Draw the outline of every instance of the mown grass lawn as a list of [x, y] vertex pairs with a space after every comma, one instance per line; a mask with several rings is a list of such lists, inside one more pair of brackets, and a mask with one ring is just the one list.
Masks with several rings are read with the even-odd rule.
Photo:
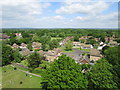
[[62, 48], [62, 52], [67, 53], [74, 52], [74, 50], [67, 51], [66, 52], [65, 47], [60, 47], [61, 50]]
[[90, 51], [90, 49], [82, 49], [77, 47], [73, 47], [73, 48], [84, 51]]
[[0, 67], [0, 90], [1, 90], [2, 86], [2, 67]]
[[[40, 85], [41, 81], [41, 77], [33, 76], [29, 74], [28, 75], [28, 76], [25, 75], [27, 74], [18, 70], [13, 70], [15, 69], [11, 66], [9, 65], [5, 67], [3, 67], [2, 72], [2, 88], [41, 88], [41, 83]], [[22, 84], [19, 83], [22, 82]], [[33, 77], [30, 77], [31, 76]]]
[[90, 49], [81, 49], [79, 50], [86, 51], [90, 51]]

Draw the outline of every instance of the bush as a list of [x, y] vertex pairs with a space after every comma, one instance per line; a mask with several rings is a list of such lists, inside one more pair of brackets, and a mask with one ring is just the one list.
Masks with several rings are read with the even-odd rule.
[[24, 83], [22, 82], [21, 80], [20, 84]]
[[16, 66], [14, 69], [15, 70], [17, 70]]
[[41, 71], [41, 69], [39, 68], [35, 68], [33, 72], [38, 73], [42, 72]]

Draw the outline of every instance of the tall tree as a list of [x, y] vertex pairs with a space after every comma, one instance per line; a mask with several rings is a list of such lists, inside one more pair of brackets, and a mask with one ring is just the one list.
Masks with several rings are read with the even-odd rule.
[[119, 70], [120, 66], [120, 54], [119, 56], [120, 52], [120, 46], [115, 46], [117, 47], [109, 47], [108, 49], [104, 50], [104, 55], [108, 62], [113, 65], [113, 71], [115, 72], [111, 72], [115, 75], [113, 76], [117, 76], [116, 80], [119, 88], [120, 88], [120, 68]]
[[73, 44], [71, 43], [73, 42], [69, 40], [65, 45], [65, 49], [68, 51], [72, 50]]
[[41, 60], [44, 58], [41, 56], [36, 52], [32, 53], [28, 58], [28, 67], [29, 67], [31, 71], [38, 67], [41, 62]]
[[49, 44], [42, 44], [42, 48], [44, 51], [48, 51], [50, 48]]
[[58, 47], [59, 45], [58, 41], [56, 39], [51, 41], [50, 41], [49, 45], [51, 50]]
[[77, 34], [74, 38], [74, 41], [79, 41], [79, 36]]
[[14, 51], [13, 55], [14, 59], [15, 62], [20, 63], [23, 58], [21, 54], [20, 55], [19, 50], [12, 50]]
[[59, 57], [58, 60], [54, 60], [56, 61], [51, 64], [50, 68], [48, 68], [45, 76], [43, 76], [42, 88], [43, 87], [45, 89], [52, 88], [56, 88], [60, 89], [65, 88], [87, 88], [88, 81], [87, 80], [84, 76], [82, 72], [81, 74], [81, 70], [80, 65], [75, 63], [75, 59], [74, 61], [72, 58], [65, 56], [67, 55], [63, 55]]
[[89, 86], [89, 88], [94, 88], [92, 89], [97, 88], [117, 88], [117, 85], [115, 81], [114, 82], [114, 77], [112, 73], [111, 74], [112, 69], [112, 65], [108, 63], [105, 59], [99, 59], [101, 60], [97, 61], [97, 63], [93, 66], [88, 74]]
[[8, 64], [12, 61], [14, 60], [13, 53], [13, 51], [11, 47], [6, 45], [7, 44], [2, 44], [2, 64], [3, 66]]

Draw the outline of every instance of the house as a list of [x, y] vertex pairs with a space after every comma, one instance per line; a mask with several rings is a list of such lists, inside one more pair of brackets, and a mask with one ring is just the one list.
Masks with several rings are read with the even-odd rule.
[[90, 52], [90, 61], [93, 61], [91, 60], [95, 61], [99, 60], [102, 56], [100, 53], [100, 51], [96, 49], [91, 49]]
[[23, 43], [22, 43], [20, 47], [21, 48], [27, 48], [27, 44]]
[[27, 48], [21, 48], [23, 49], [19, 52], [24, 56], [27, 56], [31, 54], [32, 52]]
[[77, 47], [79, 46], [80, 48], [81, 43], [79, 42], [73, 42], [73, 45]]
[[110, 41], [108, 44], [111, 46], [115, 46], [119, 44], [115, 41]]
[[88, 55], [83, 55], [85, 56], [82, 56], [81, 60], [80, 58], [79, 64], [84, 64], [82, 63], [86, 64], [89, 64], [90, 63], [90, 59]]
[[22, 37], [22, 34], [20, 33], [15, 33], [16, 36]]
[[104, 44], [103, 42], [100, 42], [100, 46]]
[[110, 37], [105, 37], [105, 41], [108, 42], [110, 41]]
[[70, 40], [74, 38], [73, 36], [71, 37], [67, 37], [62, 41], [59, 43], [62, 47], [63, 46]]
[[62, 55], [62, 50], [58, 48], [54, 48], [53, 50], [49, 50], [48, 52], [44, 52], [43, 56], [45, 57], [47, 61], [52, 62], [56, 59], [58, 59], [58, 57]]
[[90, 38], [94, 36], [82, 36], [78, 39], [80, 40], [84, 39], [85, 40]]
[[105, 41], [107, 42], [112, 41], [116, 38], [110, 37], [105, 37]]
[[12, 48], [19, 48], [19, 44], [18, 46], [15, 42], [12, 46]]
[[104, 49], [102, 48], [108, 45], [106, 44], [101, 45], [103, 46], [97, 46], [99, 47], [96, 49], [101, 50]]
[[21, 38], [22, 38], [22, 34], [20, 33], [15, 33], [15, 34], [18, 39]]
[[0, 39], [4, 40], [5, 39], [9, 39], [11, 37], [5, 34], [0, 34]]
[[85, 44], [81, 43], [80, 48], [83, 49], [89, 49], [93, 48], [93, 46], [89, 44]]
[[38, 51], [37, 51], [40, 55], [44, 56], [45, 52], [42, 50]]
[[80, 40], [87, 39], [87, 36], [82, 36], [78, 39]]
[[33, 41], [32, 46], [34, 50], [38, 49], [41, 49], [42, 45], [42, 44], [38, 42], [34, 42]]

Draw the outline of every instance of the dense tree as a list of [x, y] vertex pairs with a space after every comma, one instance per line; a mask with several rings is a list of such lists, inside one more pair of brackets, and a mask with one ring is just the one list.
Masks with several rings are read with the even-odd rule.
[[63, 55], [59, 57], [57, 61], [56, 59], [53, 63], [54, 64], [51, 64], [50, 68], [47, 69], [46, 75], [43, 76], [42, 88], [43, 87], [45, 89], [52, 88], [56, 88], [60, 89], [64, 88], [68, 89], [66, 88], [87, 88], [88, 81], [87, 80], [81, 72], [81, 69], [78, 63], [77, 65], [75, 62], [76, 61], [69, 57], [66, 57], [66, 55]]
[[10, 38], [10, 39], [8, 43], [11, 45], [14, 45], [12, 44], [16, 43], [18, 44], [18, 40], [14, 37]]
[[4, 44], [2, 44], [2, 64], [3, 66], [8, 64], [12, 61], [14, 60], [13, 53], [13, 51], [11, 47]]
[[120, 50], [120, 46], [116, 46], [118, 47], [111, 47], [105, 50], [104, 53], [105, 57], [109, 63], [113, 65], [113, 71], [115, 72], [111, 72], [115, 75], [113, 76], [117, 76], [116, 80], [119, 88], [120, 88], [120, 68], [119, 70], [120, 66], [120, 54], [119, 56], [120, 52], [119, 48]]
[[104, 53], [107, 48], [108, 50], [109, 46], [104, 46], [106, 47], [103, 47], [101, 52], [104, 56], [105, 53]]
[[105, 36], [101, 36], [100, 39], [100, 41], [105, 42]]
[[35, 68], [39, 67], [39, 64], [41, 64], [41, 60], [44, 58], [41, 56], [36, 52], [32, 53], [28, 58], [28, 66], [30, 69], [30, 71], [34, 70]]
[[18, 43], [16, 43], [20, 45], [21, 43], [25, 43], [26, 44], [30, 43], [31, 39], [30, 37], [28, 38], [22, 38], [18, 39]]
[[118, 64], [120, 64], [120, 59], [118, 58], [120, 58], [119, 54], [119, 50], [120, 46], [116, 47], [111, 47], [105, 50], [104, 53], [105, 57], [108, 61], [110, 63], [113, 65]]
[[39, 36], [35, 33], [32, 38], [33, 43], [34, 42], [38, 42], [39, 40]]
[[74, 38], [74, 41], [79, 41], [79, 36], [77, 34]]
[[70, 51], [68, 50], [72, 50], [73, 44], [71, 43], [73, 42], [69, 40], [65, 45], [65, 50]]
[[79, 41], [82, 43], [84, 43], [86, 41], [83, 39]]
[[116, 43], [120, 43], [120, 39], [119, 39], [114, 40], [118, 42]]
[[47, 44], [51, 41], [51, 37], [49, 36], [45, 36], [47, 35], [40, 37], [39, 40], [42, 44]]
[[51, 41], [50, 40], [49, 45], [51, 50], [58, 47], [59, 45], [58, 41], [56, 39]]
[[50, 68], [50, 66], [52, 62], [47, 62], [49, 61], [42, 60], [42, 64], [39, 65], [39, 67], [43, 68], [41, 69], [46, 69]]
[[27, 38], [31, 36], [29, 34], [31, 33], [28, 32], [23, 32], [22, 35], [23, 38]]
[[50, 48], [49, 44], [42, 44], [42, 50], [47, 51], [50, 49]]
[[89, 73], [88, 73], [89, 87], [89, 88], [93, 89], [92, 88], [94, 89], [95, 88], [117, 88], [117, 85], [115, 81], [114, 80], [114, 75], [111, 73], [112, 69], [112, 65], [108, 63], [105, 59], [99, 59], [101, 60], [97, 61], [97, 63], [93, 66], [92, 67]]
[[21, 54], [20, 54], [18, 50], [12, 50], [14, 51], [13, 55], [14, 59], [14, 62], [20, 63], [23, 58]]
[[32, 43], [28, 43], [30, 44], [27, 44], [27, 47], [31, 52], [33, 48], [32, 47]]
[[92, 44], [93, 45], [97, 43], [94, 39], [88, 39], [86, 42], [86, 44]]

